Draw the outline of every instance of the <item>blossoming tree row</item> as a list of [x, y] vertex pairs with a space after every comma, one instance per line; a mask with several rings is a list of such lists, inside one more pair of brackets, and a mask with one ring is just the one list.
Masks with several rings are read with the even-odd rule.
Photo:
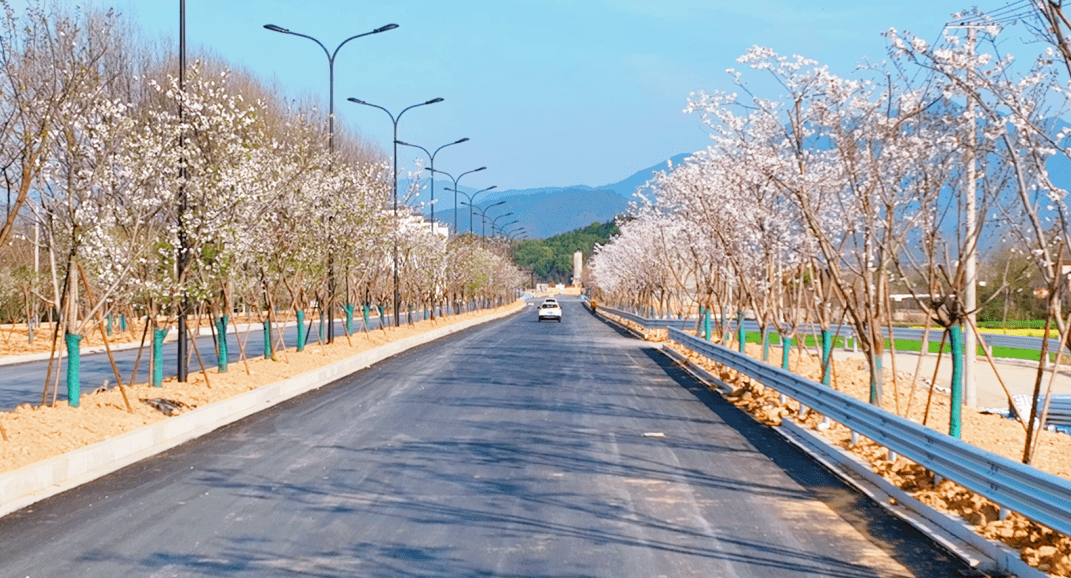
[[[1050, 159], [1067, 156], [1067, 84], [1053, 50], [1031, 62], [1021, 63], [997, 50], [997, 29], [983, 26], [971, 34], [949, 30], [936, 46], [906, 32], [888, 31], [888, 61], [859, 67], [851, 76], [839, 76], [813, 60], [754, 47], [738, 60], [748, 71], [729, 70], [738, 92], [693, 93], [686, 111], [699, 114], [712, 139], [709, 146], [657, 175], [640, 193], [617, 238], [597, 250], [593, 260], [594, 283], [607, 301], [670, 314], [720, 311], [723, 325], [738, 312], [752, 311], [766, 339], [771, 331], [790, 341], [804, 322], [818, 324], [827, 384], [832, 339], [842, 322], [854, 330], [871, 369], [871, 403], [882, 403], [884, 326], [892, 326], [890, 295], [910, 293], [932, 322], [946, 329], [954, 350], [961, 347], [963, 331], [977, 332], [970, 322], [966, 291], [974, 279], [969, 256], [984, 260], [988, 252], [1011, 245], [1029, 256], [1049, 295], [1050, 319], [1066, 343], [1068, 323], [1059, 307], [1067, 288], [1064, 265], [1071, 265], [1067, 193], [1049, 177]], [[962, 356], [954, 360], [953, 434], [957, 434]]]
[[[33, 6], [20, 15], [4, 4], [0, 50], [0, 169], [7, 192], [6, 213], [0, 223], [0, 282], [6, 322], [27, 322], [31, 341], [36, 323], [49, 318], [53, 343], [64, 337], [73, 356], [87, 331], [104, 331], [114, 318], [146, 319], [154, 337], [171, 327], [184, 304], [225, 333], [231, 312], [244, 307], [269, 327], [277, 314], [291, 313], [299, 319], [340, 306], [347, 313], [347, 332], [357, 305], [366, 317], [393, 294], [393, 246], [398, 245], [403, 318], [412, 319], [412, 311], [449, 312], [468, 302], [489, 303], [511, 297], [524, 279], [502, 251], [470, 238], [446, 239], [408, 209], [396, 219], [390, 208], [392, 170], [381, 154], [347, 131], [336, 134], [336, 152], [327, 150], [326, 118], [315, 107], [296, 105], [247, 74], [230, 70], [224, 62], [204, 57], [189, 68], [180, 90], [174, 57], [154, 54], [115, 12], [43, 10]], [[77, 375], [68, 391], [72, 404], [77, 404]], [[265, 352], [270, 356], [279, 341], [267, 339]], [[307, 337], [299, 332], [299, 348]]]

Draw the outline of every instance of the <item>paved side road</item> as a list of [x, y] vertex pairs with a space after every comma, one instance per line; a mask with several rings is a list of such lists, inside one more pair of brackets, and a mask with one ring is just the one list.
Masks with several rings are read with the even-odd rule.
[[906, 525], [851, 491], [775, 435], [677, 370], [659, 353], [590, 316], [576, 301], [564, 301], [563, 323], [537, 323], [534, 309], [414, 350], [107, 477], [0, 519], [0, 567], [4, 576], [246, 576], [637, 577], [830, 576], [842, 578], [885, 576], [956, 576], [963, 568]]

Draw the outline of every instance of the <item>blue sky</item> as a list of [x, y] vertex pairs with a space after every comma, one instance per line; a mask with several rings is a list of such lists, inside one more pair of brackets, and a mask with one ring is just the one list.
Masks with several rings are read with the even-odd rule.
[[[331, 49], [347, 37], [395, 22], [399, 29], [355, 40], [343, 47], [336, 60], [335, 115], [390, 153], [391, 125], [384, 112], [346, 102], [352, 96], [395, 110], [440, 96], [445, 102], [408, 111], [400, 123], [399, 138], [431, 149], [465, 136], [472, 141], [443, 150], [436, 159], [436, 167], [457, 174], [486, 164], [488, 170], [466, 177], [462, 185], [508, 189], [584, 184], [595, 186], [615, 182], [673, 155], [704, 148], [707, 138], [697, 116], [682, 113], [689, 92], [732, 88], [725, 72], [750, 45], [761, 44], [787, 54], [801, 54], [828, 64], [835, 73], [848, 74], [863, 57], [880, 61], [885, 53], [881, 32], [895, 26], [934, 40], [952, 13], [973, 5], [959, 0], [910, 0], [889, 2], [809, 0], [528, 0], [321, 0], [291, 1], [186, 0], [188, 46], [206, 49], [283, 87], [291, 97], [314, 96], [327, 105], [327, 59], [314, 42], [262, 29], [268, 22], [316, 37]], [[97, 5], [116, 5], [153, 37], [178, 35], [178, 0], [97, 0]], [[1036, 52], [1037, 44], [1024, 48], [1016, 38], [1029, 34], [1021, 24], [1004, 33], [1015, 47]], [[402, 167], [412, 166], [416, 150], [403, 148], [399, 155]], [[978, 5], [988, 12], [1002, 7], [1007, 0]]]

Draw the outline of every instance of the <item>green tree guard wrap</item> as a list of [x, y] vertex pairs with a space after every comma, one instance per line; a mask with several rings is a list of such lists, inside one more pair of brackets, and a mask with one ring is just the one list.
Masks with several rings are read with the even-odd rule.
[[120, 318], [120, 330], [125, 332], [126, 330], [127, 332], [127, 321], [125, 317], [125, 315], [121, 315]]
[[790, 352], [792, 343], [791, 339], [785, 336], [781, 336], [780, 340], [782, 344], [782, 368], [789, 371], [790, 357]]
[[367, 330], [370, 324], [370, 307], [368, 303], [363, 304], [363, 319], [365, 330]]
[[875, 361], [876, 363], [876, 375], [871, 375], [870, 392], [870, 396], [869, 403], [880, 406], [880, 400], [882, 395], [882, 391], [881, 387], [883, 379], [883, 362], [881, 357], [877, 357]]
[[961, 438], [962, 391], [963, 385], [963, 371], [964, 359], [962, 326], [958, 324], [950, 328], [950, 336], [953, 367], [951, 389], [951, 410], [949, 428], [949, 435], [956, 438]]
[[737, 335], [739, 347], [739, 352], [744, 354], [745, 350], [745, 344], [746, 338], [744, 326], [743, 321], [743, 312], [738, 310], [737, 317]]
[[354, 309], [354, 304], [346, 304], [344, 308], [346, 319], [346, 333], [348, 334], [353, 333], [352, 325]]
[[429, 316], [428, 309], [429, 308], [425, 307], [423, 309], [423, 320], [427, 320]]
[[218, 368], [218, 373], [226, 373], [228, 369], [229, 354], [227, 342], [227, 336], [228, 316], [225, 315], [218, 318], [217, 323], [217, 346]]
[[325, 320], [325, 314], [321, 311], [319, 315], [319, 322], [318, 329], [319, 339], [321, 343], [323, 343], [325, 334], [324, 330]]
[[770, 339], [770, 335], [769, 326], [767, 326], [762, 329], [762, 332], [763, 362], [769, 362]]
[[112, 335], [112, 317], [109, 313], [106, 317], [107, 323], [106, 328], [106, 332], [108, 336]]
[[379, 305], [378, 308], [380, 320], [381, 327], [385, 327], [389, 325], [386, 321], [385, 316], [385, 308], [383, 305]]
[[266, 359], [272, 359], [271, 350], [271, 326], [270, 321], [263, 322], [263, 357]]
[[153, 328], [152, 365], [152, 387], [162, 387], [163, 367], [163, 340], [167, 333], [166, 329]]
[[719, 323], [724, 327], [725, 333], [722, 337], [722, 344], [728, 345], [730, 340], [731, 334], [727, 322], [726, 309], [724, 306], [720, 308], [720, 314]]
[[304, 311], [299, 310], [296, 312], [297, 324], [296, 351], [300, 352], [304, 351], [305, 341], [304, 327], [305, 315]]
[[69, 333], [65, 333], [65, 342], [68, 356], [67, 361], [67, 371], [66, 379], [68, 403], [72, 407], [79, 407], [80, 399], [80, 343], [82, 336]]
[[831, 382], [831, 366], [832, 344], [832, 337], [829, 329], [823, 329], [821, 335], [822, 357], [823, 368], [822, 379], [822, 385], [829, 386]]
[[711, 311], [708, 309], [704, 311], [704, 323], [703, 321], [705, 339], [710, 342], [711, 338]]

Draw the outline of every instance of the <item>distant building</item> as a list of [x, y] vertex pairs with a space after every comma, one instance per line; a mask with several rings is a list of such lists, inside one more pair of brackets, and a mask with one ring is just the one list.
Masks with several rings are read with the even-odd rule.
[[580, 251], [576, 251], [573, 256], [573, 286], [578, 288], [581, 284], [581, 282], [583, 267], [583, 253]]

